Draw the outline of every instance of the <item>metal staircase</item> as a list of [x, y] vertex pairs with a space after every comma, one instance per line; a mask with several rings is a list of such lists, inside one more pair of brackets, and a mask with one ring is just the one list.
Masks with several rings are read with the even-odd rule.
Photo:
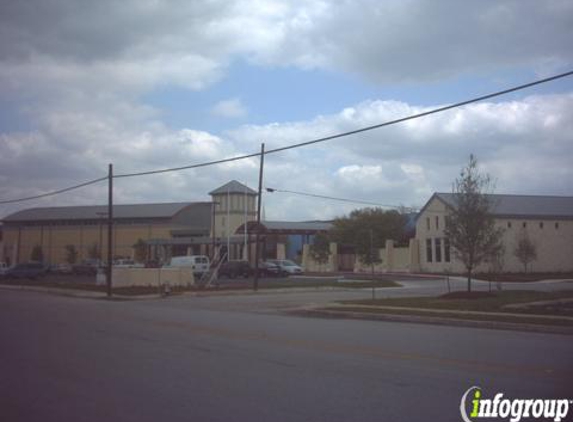
[[213, 258], [211, 262], [209, 271], [203, 273], [199, 281], [199, 286], [206, 288], [210, 288], [212, 284], [218, 280], [218, 273], [221, 266], [226, 260], [227, 256], [226, 251], [221, 257], [220, 252], [220, 247], [216, 249], [216, 250]]

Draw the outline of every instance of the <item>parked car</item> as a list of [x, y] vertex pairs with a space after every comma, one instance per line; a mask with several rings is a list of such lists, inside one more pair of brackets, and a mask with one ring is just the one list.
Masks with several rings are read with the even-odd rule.
[[290, 260], [269, 260], [266, 262], [270, 262], [278, 266], [281, 272], [287, 274], [285, 275], [302, 274], [304, 269], [292, 261]]
[[226, 277], [231, 278], [242, 277], [246, 278], [250, 276], [255, 272], [251, 267], [248, 261], [229, 261], [222, 264], [218, 272], [219, 277]]
[[268, 261], [259, 261], [259, 275], [273, 277], [277, 277], [279, 276], [286, 275], [286, 273], [282, 272], [279, 266], [272, 262]]
[[189, 255], [187, 256], [176, 256], [171, 258], [170, 263], [166, 267], [192, 268], [194, 275], [201, 275], [204, 273], [209, 271], [210, 266], [210, 262], [208, 257], [203, 255]]
[[7, 263], [3, 262], [0, 262], [0, 276], [4, 275], [4, 274], [8, 268], [8, 267]]
[[113, 266], [119, 268], [143, 268], [145, 264], [137, 263], [132, 259], [118, 259], [114, 261]]
[[90, 259], [80, 262], [82, 263], [72, 265], [72, 273], [76, 275], [96, 275], [98, 269], [101, 265], [100, 261], [96, 259]]
[[53, 265], [49, 268], [49, 272], [51, 273], [58, 274], [72, 274], [73, 270], [71, 265], [67, 263], [60, 263], [62, 264], [57, 264]]
[[47, 273], [47, 269], [45, 265], [41, 263], [20, 263], [6, 269], [2, 277], [6, 279], [35, 279], [43, 276]]

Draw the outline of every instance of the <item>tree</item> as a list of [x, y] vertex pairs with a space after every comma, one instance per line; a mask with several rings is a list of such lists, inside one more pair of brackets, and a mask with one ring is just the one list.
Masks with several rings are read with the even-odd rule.
[[98, 244], [94, 242], [94, 243], [89, 246], [88, 247], [87, 253], [89, 258], [92, 259], [97, 259], [97, 260], [101, 259], [100, 253], [100, 249]]
[[66, 254], [66, 261], [71, 265], [75, 264], [77, 262], [78, 256], [78, 252], [75, 246], [76, 245], [69, 244], [65, 246]]
[[330, 250], [330, 241], [327, 235], [323, 233], [318, 233], [314, 238], [313, 243], [311, 244], [309, 253], [313, 260], [320, 264], [324, 264], [328, 262], [329, 257], [331, 253]]
[[381, 261], [378, 252], [379, 249], [385, 246], [386, 240], [390, 239], [400, 241], [404, 236], [407, 219], [405, 216], [396, 211], [386, 211], [379, 208], [365, 208], [352, 211], [349, 216], [335, 219], [330, 233], [333, 240], [338, 243], [353, 246], [361, 262], [367, 265], [372, 265]]
[[537, 249], [535, 244], [529, 237], [525, 231], [519, 238], [514, 250], [514, 254], [524, 266], [524, 272], [527, 273], [528, 264], [536, 260], [537, 258]]
[[477, 159], [471, 154], [468, 165], [462, 169], [459, 178], [455, 180], [453, 193], [454, 197], [454, 205], [451, 209], [446, 223], [445, 234], [449, 239], [455, 255], [463, 264], [467, 272], [468, 292], [471, 292], [471, 284], [472, 274], [475, 268], [490, 257], [497, 255], [502, 247], [501, 239], [503, 234], [503, 230], [495, 227], [495, 222], [491, 210], [494, 205], [488, 195], [492, 185], [489, 175], [480, 174], [477, 167]]
[[31, 261], [42, 262], [43, 262], [44, 258], [43, 250], [41, 246], [39, 245], [35, 245], [31, 253], [30, 257]]
[[140, 238], [139, 238], [137, 242], [133, 245], [134, 251], [134, 260], [137, 262], [146, 262], [147, 258], [147, 246], [144, 240]]

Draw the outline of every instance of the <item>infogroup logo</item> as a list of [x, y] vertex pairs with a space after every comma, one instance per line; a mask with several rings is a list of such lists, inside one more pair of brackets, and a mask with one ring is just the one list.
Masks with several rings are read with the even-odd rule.
[[570, 406], [573, 401], [568, 399], [510, 399], [504, 398], [504, 393], [496, 393], [492, 399], [483, 398], [481, 388], [477, 386], [473, 386], [463, 394], [460, 405], [460, 412], [464, 422], [474, 422], [482, 418], [488, 418], [509, 419], [510, 422], [518, 422], [523, 418], [530, 418], [551, 420], [558, 422], [567, 416]]

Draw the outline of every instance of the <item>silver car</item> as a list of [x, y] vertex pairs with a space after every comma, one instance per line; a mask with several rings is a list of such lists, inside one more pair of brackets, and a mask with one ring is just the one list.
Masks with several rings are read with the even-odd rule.
[[288, 274], [288, 275], [301, 274], [304, 272], [302, 267], [290, 260], [268, 260], [266, 261], [276, 265], [280, 268], [281, 272]]

